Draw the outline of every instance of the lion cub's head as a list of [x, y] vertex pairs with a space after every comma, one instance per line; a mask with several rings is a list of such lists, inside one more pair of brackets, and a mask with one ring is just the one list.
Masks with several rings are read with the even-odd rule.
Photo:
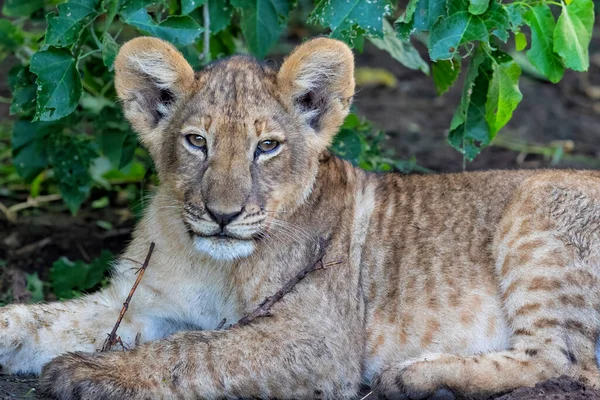
[[275, 226], [280, 211], [291, 212], [303, 202], [311, 192], [317, 172], [320, 154], [325, 150], [347, 114], [354, 93], [353, 56], [349, 48], [341, 42], [324, 38], [314, 39], [298, 47], [276, 71], [246, 56], [235, 56], [213, 63], [196, 74], [181, 54], [170, 44], [155, 38], [137, 38], [122, 46], [115, 63], [117, 92], [123, 103], [125, 114], [150, 152], [156, 164], [162, 185], [167, 185], [175, 207], [181, 208], [181, 218], [198, 250], [217, 259], [228, 260], [249, 256], [253, 251], [257, 240], [266, 233], [269, 226]]

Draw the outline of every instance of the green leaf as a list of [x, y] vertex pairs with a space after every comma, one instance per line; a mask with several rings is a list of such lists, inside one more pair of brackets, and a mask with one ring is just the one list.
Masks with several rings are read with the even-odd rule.
[[106, 11], [105, 24], [105, 32], [107, 32], [119, 10], [119, 0], [102, 0], [102, 8]]
[[400, 38], [405, 41], [409, 40], [411, 34], [414, 33], [414, 21], [413, 17], [419, 0], [409, 0], [404, 13], [402, 13], [394, 23], [396, 29]]
[[30, 274], [26, 274], [26, 289], [31, 295], [30, 303], [38, 303], [44, 301], [43, 283], [39, 276], [37, 272]]
[[56, 135], [48, 151], [49, 160], [54, 169], [55, 177], [58, 182], [58, 187], [64, 201], [72, 213], [75, 214], [85, 199], [87, 198], [92, 187], [92, 179], [89, 172], [89, 168], [93, 159], [96, 155], [91, 142], [88, 137], [76, 136]]
[[401, 39], [408, 40], [410, 35], [422, 32], [423, 31], [429, 31], [438, 19], [446, 15], [446, 6], [445, 1], [433, 0], [411, 0], [408, 5], [405, 14], [401, 15], [395, 22], [397, 31]]
[[515, 35], [515, 41], [516, 51], [520, 51], [524, 50], [527, 46], [527, 39], [525, 35], [521, 32], [517, 32]]
[[459, 125], [465, 121], [468, 108], [475, 80], [479, 74], [481, 65], [485, 60], [485, 55], [479, 46], [473, 55], [467, 71], [467, 73], [464, 84], [460, 103], [454, 114], [451, 124], [451, 130], [455, 129]]
[[419, 0], [414, 18], [414, 26], [417, 32], [424, 31], [429, 31], [438, 20], [446, 16], [446, 2], [437, 0]]
[[241, 11], [241, 29], [249, 49], [257, 58], [263, 58], [278, 40], [287, 23], [288, 15], [290, 10], [288, 0], [231, 0], [232, 5]]
[[22, 16], [29, 17], [33, 13], [38, 10], [44, 7], [44, 0], [5, 0], [4, 5], [2, 11], [5, 16], [12, 17], [17, 17]]
[[486, 103], [488, 90], [490, 79], [490, 62], [485, 57], [482, 50], [479, 48], [473, 57], [468, 71], [459, 108], [456, 111], [451, 124], [451, 129], [448, 136], [448, 140], [450, 144], [464, 155], [466, 160], [472, 161], [481, 151], [485, 147], [489, 145], [491, 141], [491, 137], [489, 128], [485, 118], [486, 114]]
[[7, 52], [14, 52], [19, 46], [23, 44], [24, 40], [23, 33], [20, 28], [13, 23], [13, 22], [6, 19], [0, 19], [0, 52], [4, 53]]
[[348, 129], [341, 129], [334, 139], [331, 148], [334, 153], [340, 157], [356, 165], [358, 164], [361, 154], [366, 150], [366, 145], [359, 135], [355, 131]]
[[470, 0], [469, 8], [468, 10], [471, 14], [478, 15], [482, 14], [488, 10], [490, 0]]
[[49, 276], [54, 294], [60, 299], [71, 299], [79, 296], [80, 292], [92, 289], [102, 283], [106, 273], [110, 268], [113, 258], [109, 251], [103, 250], [100, 256], [88, 264], [80, 260], [76, 261], [72, 261], [65, 257], [62, 257], [53, 263]]
[[12, 86], [12, 91], [13, 97], [10, 108], [10, 114], [13, 115], [18, 114], [24, 116], [30, 116], [35, 112], [36, 106], [36, 91], [37, 87], [35, 82], [36, 76], [29, 71], [29, 67], [21, 67], [16, 76], [16, 80]]
[[364, 35], [377, 38], [383, 37], [383, 21], [385, 17], [391, 14], [392, 7], [387, 0], [319, 0], [309, 18], [309, 22], [316, 23], [328, 27], [332, 30], [330, 37], [342, 40], [352, 45], [357, 36]]
[[113, 38], [108, 32], [105, 32], [102, 39], [102, 57], [104, 65], [111, 71], [113, 70], [113, 64], [119, 49], [118, 45]]
[[480, 17], [470, 14], [466, 9], [466, 4], [460, 0], [449, 0], [449, 14], [447, 18], [443, 18], [438, 20], [431, 29], [428, 45], [430, 57], [433, 61], [452, 59], [458, 52], [459, 46], [465, 43], [478, 40], [484, 42], [488, 42], [489, 38], [486, 26]]
[[577, 71], [587, 71], [589, 67], [589, 53], [588, 48], [592, 37], [592, 33], [594, 25], [594, 5], [592, 0], [574, 0], [568, 5], [562, 4], [562, 11], [559, 17], [554, 34], [554, 51], [559, 54], [562, 58], [566, 67], [570, 68]]
[[525, 9], [522, 4], [514, 3], [509, 4], [504, 6], [507, 13], [508, 17], [511, 27], [514, 33], [515, 32], [519, 31], [520, 26], [524, 24], [523, 17], [525, 13]]
[[32, 122], [24, 120], [17, 120], [13, 126], [12, 139], [12, 147], [13, 163], [17, 172], [24, 180], [28, 182], [32, 180], [48, 166], [48, 161], [47, 150], [48, 146], [47, 139], [50, 134], [59, 129], [56, 122]]
[[510, 23], [508, 14], [504, 6], [494, 0], [493, 0], [486, 13], [481, 16], [482, 19], [489, 33], [497, 37], [505, 43], [508, 39], [508, 31], [510, 28]]
[[225, 29], [231, 22], [233, 14], [233, 9], [228, 1], [222, 0], [210, 0], [208, 4], [209, 4], [210, 26], [211, 35], [215, 35]]
[[460, 73], [461, 66], [460, 62], [453, 60], [442, 60], [436, 62], [432, 64], [433, 77], [436, 88], [438, 95], [442, 95], [450, 89], [458, 77]]
[[127, 165], [132, 161], [137, 142], [136, 136], [130, 132], [116, 129], [111, 129], [102, 133], [98, 139], [103, 153], [109, 160], [114, 168], [119, 169]]
[[125, 0], [119, 12], [124, 22], [150, 35], [155, 36], [170, 42], [177, 46], [186, 46], [194, 43], [203, 32], [203, 28], [199, 25], [189, 16], [170, 16], [163, 21], [157, 24], [147, 12], [146, 6], [150, 3], [144, 0]]
[[52, 13], [48, 14], [47, 19], [48, 26], [46, 32], [45, 43], [50, 46], [65, 47], [70, 46], [79, 40], [81, 33], [101, 12], [100, 7], [101, 3], [100, 0], [70, 0], [57, 6], [58, 11], [58, 15]]
[[[208, 0], [181, 0], [181, 14], [183, 15], [187, 15], [189, 14], [199, 7], [203, 5]], [[218, 2], [222, 0], [220, 0], [213, 0], [210, 2]], [[211, 21], [212, 23], [212, 19], [211, 17]]]
[[416, 49], [408, 42], [404, 42], [398, 37], [391, 24], [386, 20], [384, 20], [384, 34], [383, 38], [368, 38], [378, 48], [386, 51], [396, 60], [406, 67], [415, 70], [420, 70], [429, 75], [429, 66], [422, 58]]
[[69, 114], [75, 110], [82, 92], [82, 86], [80, 77], [76, 65], [76, 60], [72, 56], [70, 52], [65, 49], [51, 48], [36, 53], [31, 57], [30, 71], [37, 75], [37, 104], [35, 120], [44, 121], [48, 121], [57, 120]]
[[531, 30], [531, 48], [526, 53], [527, 57], [534, 66], [553, 83], [559, 82], [562, 78], [564, 74], [564, 66], [559, 56], [554, 53], [554, 42], [553, 38], [556, 24], [550, 8], [546, 5], [536, 5], [525, 13], [524, 17]]
[[522, 99], [522, 95], [519, 89], [519, 78], [521, 74], [521, 67], [509, 57], [497, 58], [497, 61], [492, 63], [492, 78], [489, 84], [486, 106], [486, 120], [490, 129], [490, 134], [492, 140], [497, 133], [511, 118], [513, 112]]

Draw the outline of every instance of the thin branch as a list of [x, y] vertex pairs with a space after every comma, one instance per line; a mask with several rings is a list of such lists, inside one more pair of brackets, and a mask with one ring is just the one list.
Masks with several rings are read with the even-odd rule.
[[8, 208], [9, 211], [15, 214], [25, 209], [30, 208], [37, 207], [45, 203], [61, 200], [62, 198], [60, 194], [49, 194], [51, 195], [46, 195], [34, 197], [29, 197], [26, 202], [16, 204]]
[[209, 2], [212, 0], [207, 0], [203, 6], [203, 17], [204, 25], [203, 58], [203, 62], [206, 63], [210, 62], [210, 25]]
[[332, 266], [343, 263], [340, 261], [336, 261], [327, 263], [323, 263], [323, 259], [325, 255], [325, 246], [323, 241], [320, 241], [319, 251], [316, 262], [306, 267], [299, 272], [292, 278], [278, 291], [275, 294], [264, 299], [260, 305], [256, 309], [246, 316], [241, 319], [236, 323], [228, 327], [227, 329], [235, 328], [249, 324], [254, 320], [260, 317], [266, 317], [271, 315], [270, 311], [273, 305], [282, 299], [286, 294], [290, 293], [297, 284], [301, 281], [310, 273], [317, 270], [326, 269]]
[[117, 331], [124, 316], [129, 307], [129, 304], [148, 266], [153, 252], [156, 244], [152, 242], [145, 260], [141, 268], [137, 272], [138, 276], [127, 297], [124, 303], [118, 318], [111, 332], [108, 336], [103, 345], [101, 352], [109, 351], [114, 345], [119, 344], [125, 349], [120, 337], [117, 335]]
[[225, 319], [224, 317], [223, 319], [219, 324], [216, 329], [217, 330], [221, 330], [224, 326], [227, 321], [226, 317]]
[[0, 212], [2, 212], [4, 214], [8, 221], [9, 222], [13, 224], [17, 222], [17, 217], [15, 213], [14, 213], [7, 207], [1, 202], [0, 203]]
[[26, 245], [23, 247], [15, 251], [14, 254], [16, 256], [23, 256], [38, 250], [46, 246], [52, 242], [52, 237], [47, 237], [39, 241]]

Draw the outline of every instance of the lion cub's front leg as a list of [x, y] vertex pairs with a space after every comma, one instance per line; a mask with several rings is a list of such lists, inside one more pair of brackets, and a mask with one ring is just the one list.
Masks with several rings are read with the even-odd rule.
[[94, 295], [72, 301], [30, 305], [12, 305], [0, 308], [0, 362], [3, 372], [14, 373], [40, 373], [43, 365], [53, 358], [67, 351], [80, 351], [91, 352], [101, 347], [103, 338], [110, 326], [110, 321], [115, 319], [114, 309], [105, 304], [100, 295]]
[[[127, 294], [124, 288], [131, 287], [127, 282], [119, 284], [118, 278], [116, 283], [100, 292], [70, 301], [28, 305], [15, 304], [0, 308], [0, 364], [3, 372], [14, 373], [40, 373], [44, 364], [63, 353], [71, 351], [94, 352], [100, 349], [115, 323]], [[147, 315], [140, 315], [135, 304], [130, 309], [118, 332], [125, 346], [134, 346], [137, 334], [141, 334], [142, 341], [163, 337], [170, 333], [156, 320]]]
[[250, 325], [223, 331], [205, 331], [177, 333], [169, 338], [143, 344], [131, 351], [91, 354], [72, 353], [59, 357], [43, 368], [42, 385], [46, 393], [61, 399], [182, 399], [254, 398], [335, 399], [354, 398], [360, 382], [360, 358], [343, 329], [321, 326], [317, 327], [272, 316], [266, 321], [256, 321]]

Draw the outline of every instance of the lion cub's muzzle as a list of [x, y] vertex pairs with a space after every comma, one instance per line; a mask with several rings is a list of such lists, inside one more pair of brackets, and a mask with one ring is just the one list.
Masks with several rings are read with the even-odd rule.
[[231, 260], [248, 256], [254, 251], [256, 239], [260, 237], [265, 225], [266, 214], [260, 211], [249, 214], [245, 208], [238, 212], [230, 213], [220, 213], [207, 207], [200, 208], [187, 203], [184, 207], [183, 219], [197, 250], [216, 259], [225, 260]]

